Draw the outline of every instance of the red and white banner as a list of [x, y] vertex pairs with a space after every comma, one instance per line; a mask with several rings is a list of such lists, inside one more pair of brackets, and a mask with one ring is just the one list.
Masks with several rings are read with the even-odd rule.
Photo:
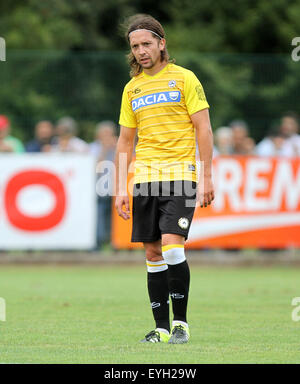
[[0, 156], [0, 249], [86, 249], [94, 247], [95, 243], [96, 219], [96, 196], [95, 183], [96, 171], [93, 157], [86, 155], [65, 154], [61, 155], [53, 154], [24, 154], [20, 155], [4, 154]]
[[[211, 206], [204, 208], [196, 208], [187, 243], [187, 248], [245, 248], [249, 247], [258, 248], [277, 248], [300, 247], [300, 159], [245, 157], [218, 157], [213, 160], [213, 174], [215, 190], [215, 199]], [[114, 211], [113, 216], [113, 243], [116, 248], [127, 248], [140, 247], [142, 244], [130, 243], [131, 225], [131, 220], [125, 222]]]

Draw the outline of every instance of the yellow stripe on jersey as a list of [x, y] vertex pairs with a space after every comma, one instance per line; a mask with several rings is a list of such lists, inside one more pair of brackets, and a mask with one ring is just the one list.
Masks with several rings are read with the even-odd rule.
[[138, 183], [156, 181], [183, 180], [196, 181], [196, 167], [195, 160], [196, 144], [195, 131], [190, 116], [198, 111], [209, 108], [202, 86], [196, 76], [190, 71], [174, 64], [169, 63], [160, 72], [153, 76], [149, 76], [143, 72], [132, 79], [125, 87], [123, 93], [119, 124], [129, 128], [137, 128], [138, 134], [138, 143], [136, 149], [135, 178], [133, 182]]

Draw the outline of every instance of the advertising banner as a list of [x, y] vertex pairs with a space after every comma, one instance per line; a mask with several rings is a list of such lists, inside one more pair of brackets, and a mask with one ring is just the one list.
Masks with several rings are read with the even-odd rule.
[[90, 155], [60, 154], [2, 154], [0, 158], [0, 249], [88, 249], [94, 247], [95, 243], [96, 219], [96, 196], [95, 181], [96, 175], [94, 159]]
[[[215, 190], [215, 199], [211, 206], [204, 208], [196, 208], [187, 243], [187, 248], [199, 249], [204, 248], [277, 248], [300, 247], [300, 159], [272, 158], [248, 157], [238, 156], [234, 157], [218, 157], [213, 160], [213, 175]], [[130, 243], [131, 221], [126, 222], [119, 217], [114, 210], [113, 215], [113, 243], [116, 248], [130, 248], [139, 247], [142, 245]]]

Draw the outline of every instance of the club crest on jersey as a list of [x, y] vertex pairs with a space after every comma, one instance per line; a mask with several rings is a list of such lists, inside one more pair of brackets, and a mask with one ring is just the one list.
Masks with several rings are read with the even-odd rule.
[[170, 80], [168, 84], [170, 88], [172, 88], [176, 86], [176, 81], [174, 80]]
[[169, 91], [167, 92], [163, 92], [155, 93], [148, 95], [140, 97], [132, 101], [132, 108], [134, 112], [140, 108], [156, 104], [174, 102], [180, 102], [181, 98], [181, 94], [180, 91]]

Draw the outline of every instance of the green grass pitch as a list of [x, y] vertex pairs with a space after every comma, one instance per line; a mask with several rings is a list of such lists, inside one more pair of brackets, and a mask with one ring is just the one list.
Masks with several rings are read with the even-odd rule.
[[292, 322], [292, 298], [300, 296], [300, 269], [288, 267], [247, 268], [191, 266], [191, 291], [188, 317], [191, 331], [190, 343], [183, 345], [153, 344], [143, 344], [138, 341], [153, 328], [152, 314], [146, 291], [146, 274], [144, 266], [0, 266], [0, 296], [6, 300], [6, 322], [0, 321], [0, 363], [151, 363], [155, 364], [164, 363], [300, 363], [300, 322]]

